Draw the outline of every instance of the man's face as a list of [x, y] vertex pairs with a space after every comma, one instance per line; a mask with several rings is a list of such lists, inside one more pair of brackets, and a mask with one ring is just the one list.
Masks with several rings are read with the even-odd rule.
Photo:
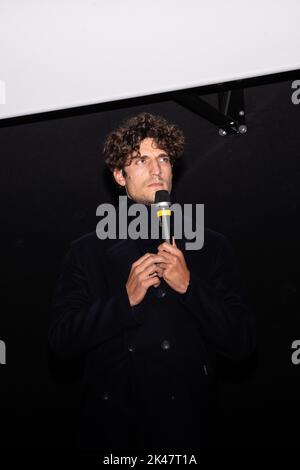
[[129, 166], [125, 166], [126, 176], [122, 174], [122, 170], [114, 169], [114, 176], [118, 184], [125, 186], [128, 196], [137, 202], [147, 204], [152, 204], [155, 200], [155, 192], [159, 190], [167, 190], [170, 194], [172, 187], [172, 168], [169, 157], [165, 151], [157, 147], [153, 138], [146, 138], [140, 142], [140, 156], [134, 155]]

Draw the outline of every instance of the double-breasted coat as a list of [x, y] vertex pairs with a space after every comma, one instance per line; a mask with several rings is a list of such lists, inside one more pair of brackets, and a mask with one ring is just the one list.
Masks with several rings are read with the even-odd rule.
[[150, 287], [141, 303], [131, 308], [126, 289], [126, 284], [132, 263], [148, 252], [156, 252], [158, 240], [109, 239], [101, 241], [94, 231], [72, 242], [62, 264], [61, 272], [54, 292], [49, 331], [49, 341], [56, 354], [62, 358], [84, 357], [85, 364], [79, 445], [84, 449], [127, 450], [185, 450], [205, 447], [214, 422], [214, 372], [217, 353], [233, 358], [243, 358], [253, 351], [255, 341], [253, 319], [241, 294], [238, 267], [230, 244], [222, 234], [205, 228], [203, 247], [199, 250], [185, 250], [184, 239], [176, 241], [183, 253], [190, 272], [190, 283], [186, 294], [177, 293], [162, 279], [159, 287]]

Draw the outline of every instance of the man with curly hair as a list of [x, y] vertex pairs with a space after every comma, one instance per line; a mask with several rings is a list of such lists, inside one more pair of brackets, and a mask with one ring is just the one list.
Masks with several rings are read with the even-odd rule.
[[[154, 202], [155, 191], [162, 189], [167, 189], [171, 194], [172, 184], [172, 168], [175, 162], [183, 153], [184, 141], [184, 134], [174, 125], [169, 123], [163, 118], [159, 116], [153, 116], [147, 113], [143, 113], [128, 120], [125, 125], [110, 134], [107, 138], [104, 147], [104, 155], [105, 161], [109, 168], [113, 173], [117, 184], [126, 188], [127, 195], [132, 199], [141, 203], [150, 204]], [[153, 166], [157, 161], [157, 166]]]
[[[232, 358], [244, 358], [254, 349], [254, 333], [252, 317], [244, 303], [240, 290], [238, 270], [231, 246], [224, 236], [205, 228], [205, 242], [202, 250], [190, 251], [184, 249], [183, 239], [173, 239], [171, 243], [150, 239], [114, 239], [100, 240], [94, 232], [72, 242], [64, 263], [54, 296], [49, 338], [52, 348], [62, 357], [84, 357], [85, 363], [83, 408], [80, 437], [80, 445], [83, 449], [130, 451], [144, 450], [177, 452], [202, 449], [211, 444], [212, 429], [214, 425], [215, 397], [216, 392], [214, 375], [217, 353]], [[159, 116], [142, 113], [125, 122], [122, 126], [108, 135], [104, 147], [104, 158], [118, 186], [126, 190], [128, 206], [140, 202], [147, 207], [149, 218], [156, 191], [163, 189], [172, 194], [173, 165], [183, 152], [184, 138], [182, 131]]]

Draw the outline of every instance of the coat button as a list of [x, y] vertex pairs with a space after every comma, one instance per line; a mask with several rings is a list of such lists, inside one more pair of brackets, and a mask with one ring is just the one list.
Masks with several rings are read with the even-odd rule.
[[164, 289], [160, 288], [158, 288], [157, 291], [157, 296], [158, 298], [162, 298], [165, 297], [166, 293], [166, 291]]
[[128, 347], [129, 352], [135, 352], [136, 348], [134, 344], [129, 344]]
[[105, 401], [109, 399], [109, 395], [108, 392], [103, 392], [102, 397], [101, 396], [102, 400], [106, 400]]
[[164, 350], [168, 350], [170, 348], [170, 344], [168, 340], [164, 340], [161, 344], [161, 348]]

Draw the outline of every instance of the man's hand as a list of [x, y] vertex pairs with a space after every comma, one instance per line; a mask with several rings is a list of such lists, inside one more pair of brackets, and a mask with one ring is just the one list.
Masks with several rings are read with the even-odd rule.
[[163, 274], [162, 276], [172, 289], [180, 293], [185, 293], [188, 287], [190, 279], [190, 273], [187, 267], [184, 256], [182, 252], [176, 245], [174, 237], [173, 238], [172, 246], [170, 243], [165, 242], [158, 246], [158, 254], [164, 258], [163, 262], [158, 265], [163, 268]]
[[147, 291], [150, 286], [158, 287], [161, 281], [160, 281], [159, 277], [162, 277], [162, 269], [157, 263], [164, 261], [164, 258], [158, 254], [147, 253], [132, 264], [131, 269], [126, 285], [127, 292], [130, 304], [132, 306], [139, 304], [143, 299]]

